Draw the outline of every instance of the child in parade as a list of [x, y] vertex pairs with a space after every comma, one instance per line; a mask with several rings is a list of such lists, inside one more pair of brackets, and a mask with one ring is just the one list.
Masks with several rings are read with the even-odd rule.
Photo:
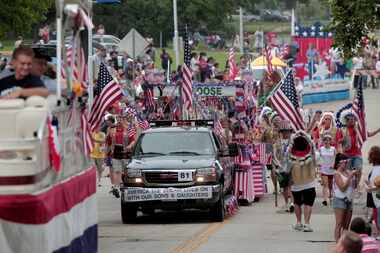
[[334, 165], [336, 153], [336, 148], [331, 145], [333, 137], [329, 134], [325, 134], [322, 139], [323, 143], [319, 150], [320, 157], [319, 158], [319, 166], [321, 174], [322, 183], [323, 189], [323, 200], [322, 204], [327, 207], [327, 200], [329, 199], [331, 203], [332, 192], [333, 178], [335, 173], [334, 169]]
[[102, 174], [104, 170], [104, 160], [106, 157], [106, 135], [105, 133], [101, 131], [97, 131], [92, 134], [92, 136], [94, 143], [94, 147], [90, 155], [94, 162], [97, 169], [98, 185], [99, 186], [101, 186], [101, 180]]
[[274, 157], [273, 162], [276, 168], [276, 173], [279, 184], [282, 189], [282, 194], [284, 199], [285, 205], [284, 209], [288, 212], [294, 212], [294, 204], [288, 200], [291, 199], [290, 186], [290, 176], [286, 170], [289, 141], [292, 131], [292, 129], [288, 121], [284, 121], [280, 123], [279, 130], [281, 137], [274, 145], [274, 152], [273, 150]]
[[353, 205], [353, 180], [358, 172], [356, 171], [349, 170], [348, 165], [349, 165], [349, 161], [348, 157], [343, 154], [338, 153], [336, 156], [334, 168], [336, 169], [336, 173], [334, 174], [333, 191], [334, 192], [333, 205], [335, 216], [335, 220], [336, 220], [334, 236], [336, 241], [338, 241], [342, 234], [344, 230], [348, 230], [350, 222], [352, 217]]

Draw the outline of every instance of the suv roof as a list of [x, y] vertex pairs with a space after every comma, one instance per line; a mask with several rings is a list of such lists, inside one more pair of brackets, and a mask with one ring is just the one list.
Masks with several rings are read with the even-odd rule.
[[209, 128], [205, 127], [197, 127], [191, 126], [189, 127], [186, 126], [182, 127], [166, 127], [152, 128], [145, 131], [144, 132], [144, 133], [148, 133], [165, 132], [183, 132], [187, 131], [198, 132], [208, 132], [213, 131]]

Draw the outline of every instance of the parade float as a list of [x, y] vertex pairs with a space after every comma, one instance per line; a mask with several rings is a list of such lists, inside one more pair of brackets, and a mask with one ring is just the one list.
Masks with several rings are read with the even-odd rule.
[[[97, 252], [97, 231], [96, 170], [91, 164], [88, 154], [91, 147], [86, 139], [88, 136], [86, 114], [87, 107], [85, 101], [81, 96], [86, 87], [91, 85], [87, 77], [87, 51], [88, 45], [84, 42], [92, 27], [90, 15], [91, 11], [91, 2], [79, 1], [57, 1], [57, 69], [62, 70], [65, 81], [58, 73], [57, 82], [57, 93], [46, 98], [38, 97], [30, 97], [25, 100], [21, 99], [0, 100], [0, 116], [2, 120], [0, 142], [0, 252]], [[65, 36], [72, 36], [71, 47], [71, 61], [67, 56], [64, 40]], [[66, 84], [65, 97], [61, 94], [62, 84]], [[86, 73], [83, 77], [77, 73]], [[81, 64], [74, 64], [81, 59]]]
[[294, 67], [296, 73], [295, 77], [302, 81], [304, 85], [303, 92], [303, 104], [310, 104], [319, 103], [337, 100], [344, 100], [350, 98], [350, 89], [351, 83], [350, 78], [346, 75], [349, 71], [346, 65], [343, 61], [338, 50], [333, 48], [333, 34], [325, 29], [321, 23], [317, 22], [308, 27], [299, 24], [295, 26], [295, 33], [293, 39], [298, 47], [298, 52]]

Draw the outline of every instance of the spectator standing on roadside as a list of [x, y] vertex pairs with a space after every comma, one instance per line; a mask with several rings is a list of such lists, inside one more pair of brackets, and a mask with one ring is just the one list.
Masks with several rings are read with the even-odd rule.
[[17, 48], [22, 45], [23, 41], [23, 37], [22, 36], [18, 36], [18, 39], [15, 41], [14, 48]]
[[380, 253], [380, 242], [371, 236], [371, 232], [370, 225], [365, 222], [361, 217], [357, 217], [352, 220], [350, 227], [350, 230], [360, 236], [363, 242], [363, 247], [361, 253]]
[[380, 230], [380, 220], [379, 218], [380, 214], [379, 210], [380, 206], [380, 198], [379, 193], [380, 189], [374, 185], [377, 177], [380, 176], [380, 146], [374, 146], [370, 148], [368, 159], [369, 163], [373, 166], [371, 171], [369, 174], [369, 178], [365, 181], [366, 185], [367, 195], [367, 207], [369, 208], [373, 208], [373, 218], [375, 222], [377, 230]]
[[205, 52], [201, 52], [200, 55], [199, 60], [200, 76], [200, 81], [204, 83], [207, 77], [208, 62], [207, 61], [207, 54]]
[[97, 29], [96, 32], [97, 35], [104, 35], [105, 33], [105, 29], [104, 25], [100, 24]]
[[193, 76], [194, 80], [199, 82], [201, 80], [200, 76], [200, 72], [199, 61], [198, 54], [195, 52], [194, 51], [191, 55], [191, 58], [190, 65], [193, 72]]
[[363, 245], [363, 242], [359, 235], [355, 233], [350, 231], [346, 231], [341, 237], [338, 242], [337, 244], [331, 252], [332, 253], [361, 253]]
[[165, 76], [166, 76], [168, 71], [170, 72], [169, 66], [170, 66], [172, 62], [172, 58], [171, 57], [164, 48], [163, 50], [162, 48], [162, 52], [160, 56], [161, 62], [161, 66], [162, 68], [165, 72]]
[[336, 220], [334, 236], [337, 242], [341, 236], [344, 230], [348, 230], [350, 222], [352, 217], [353, 205], [353, 179], [358, 172], [356, 171], [352, 171], [348, 169], [348, 157], [342, 154], [337, 154], [334, 167], [337, 170], [334, 176], [333, 189], [334, 192], [333, 205], [335, 216], [335, 222]]

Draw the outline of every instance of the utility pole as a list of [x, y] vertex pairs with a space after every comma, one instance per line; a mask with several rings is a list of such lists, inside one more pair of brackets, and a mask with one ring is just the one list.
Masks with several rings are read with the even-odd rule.
[[241, 6], [239, 10], [240, 14], [240, 53], [243, 54], [244, 52], [244, 45], [243, 47], [244, 42], [243, 25], [243, 9]]
[[176, 70], [179, 64], [179, 56], [178, 39], [178, 28], [177, 11], [177, 0], [173, 0], [173, 8], [174, 26], [174, 38], [173, 43], [175, 55], [175, 61], [176, 59], [175, 67]]

